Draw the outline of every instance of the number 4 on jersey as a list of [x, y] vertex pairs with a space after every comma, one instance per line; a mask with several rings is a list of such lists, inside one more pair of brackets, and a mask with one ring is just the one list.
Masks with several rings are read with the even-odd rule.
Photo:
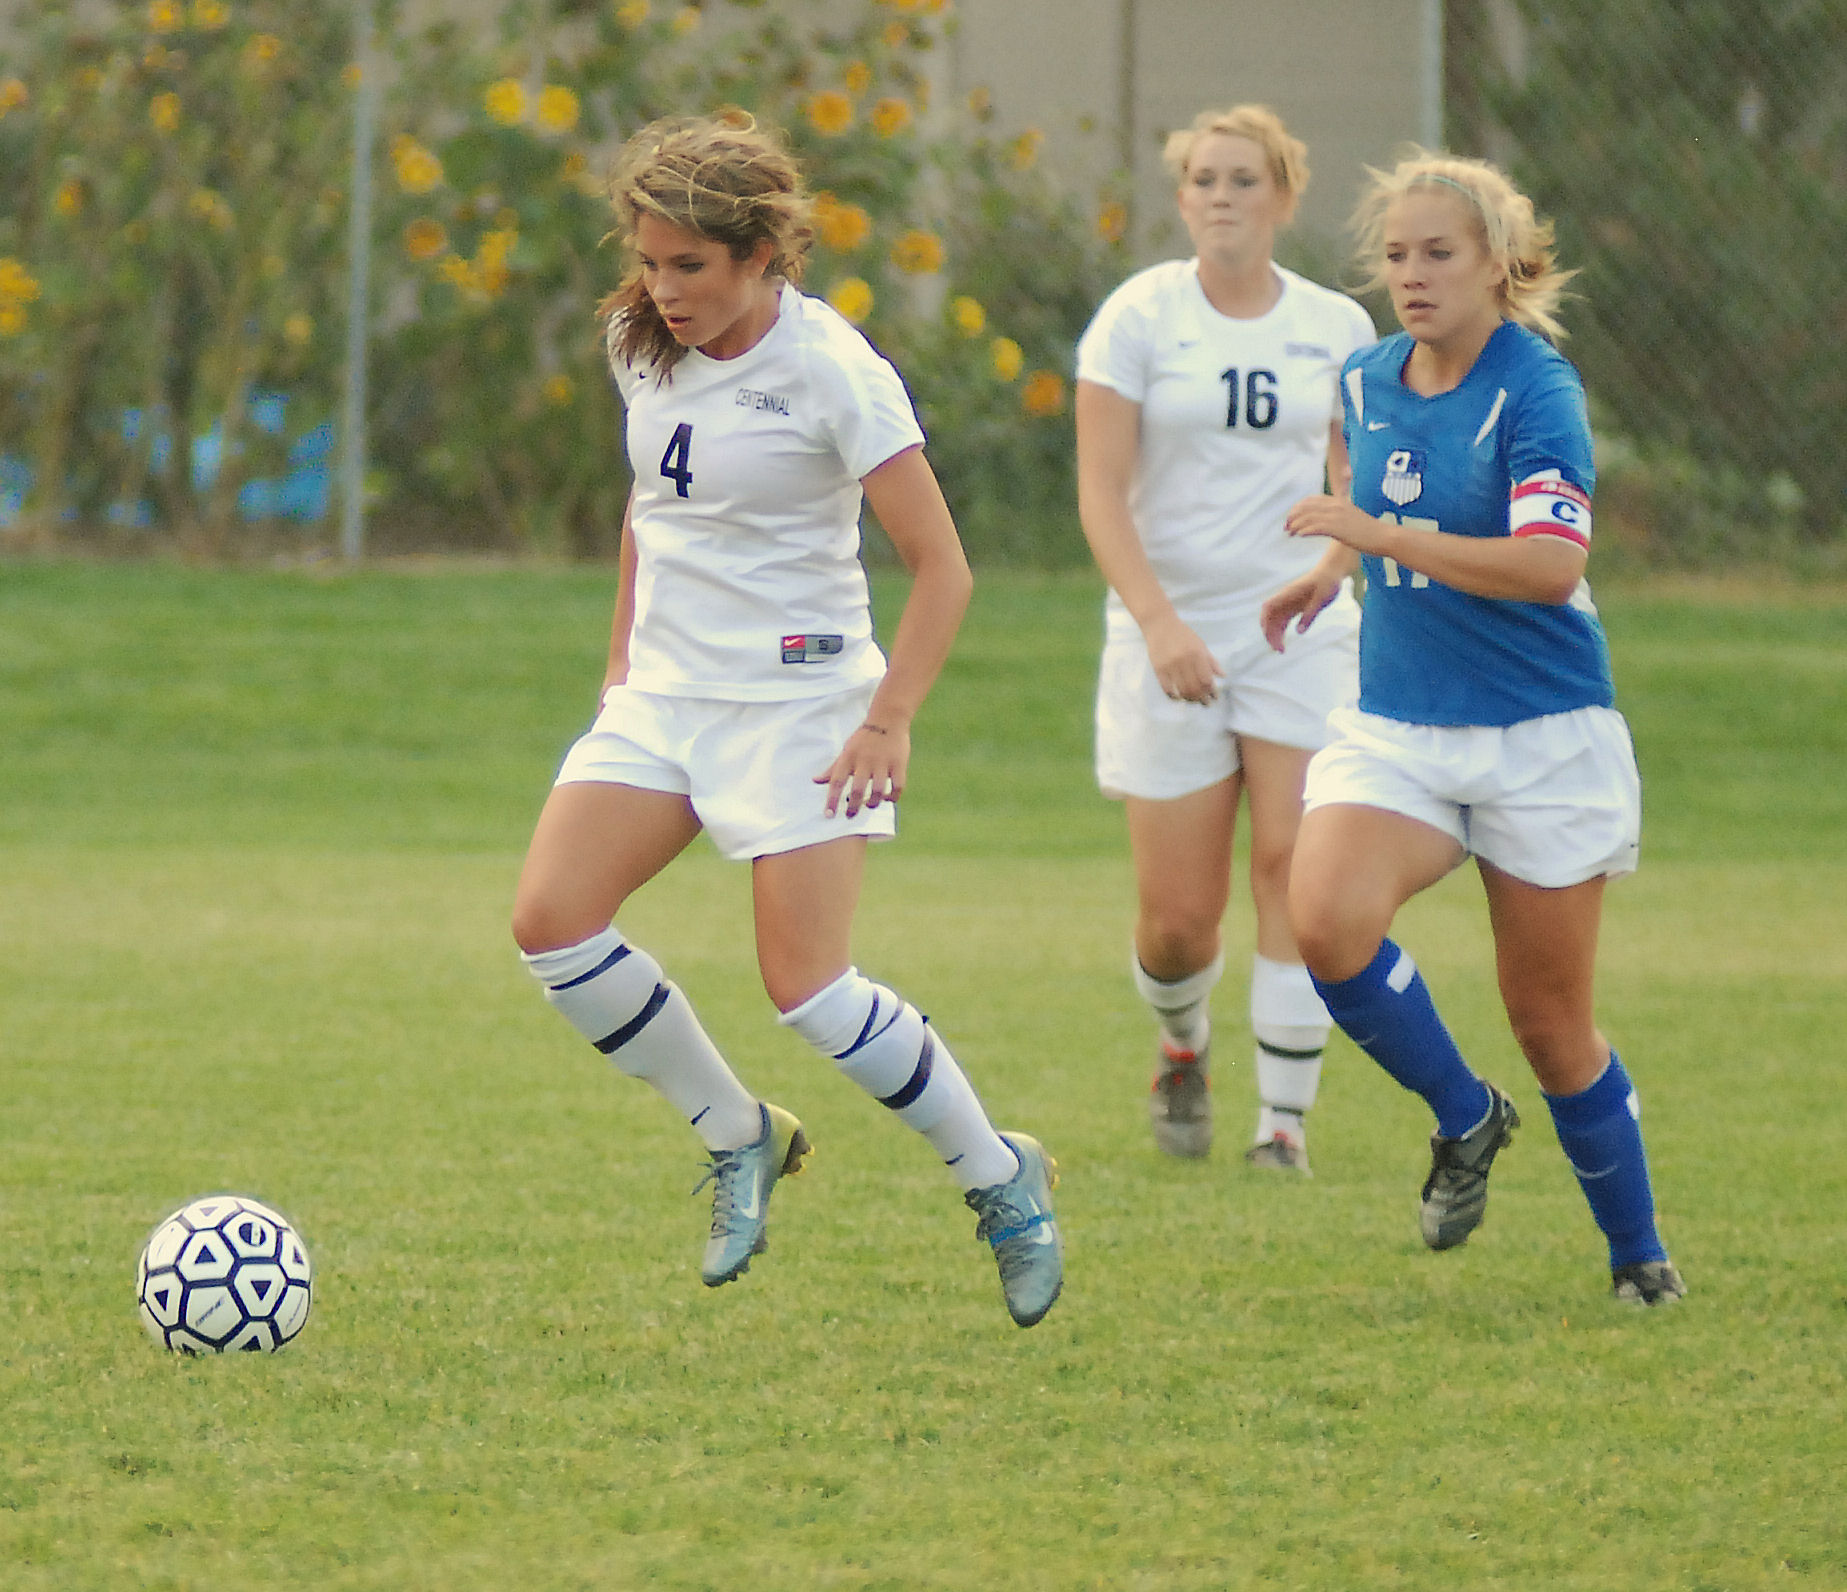
[[662, 476], [675, 482], [678, 497], [688, 498], [692, 474], [690, 466], [690, 449], [692, 437], [692, 424], [683, 422], [676, 426], [661, 460], [660, 471]]

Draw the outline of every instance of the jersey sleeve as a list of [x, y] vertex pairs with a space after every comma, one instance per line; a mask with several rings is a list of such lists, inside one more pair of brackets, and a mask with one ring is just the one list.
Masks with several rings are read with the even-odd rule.
[[1346, 408], [1349, 400], [1344, 372], [1351, 357], [1377, 341], [1377, 333], [1368, 311], [1357, 301], [1341, 295], [1340, 337], [1335, 348], [1336, 357], [1342, 361], [1343, 378], [1339, 383], [1330, 419], [1343, 425], [1343, 433], [1347, 429]]
[[856, 348], [843, 337], [837, 340], [829, 357], [819, 361], [827, 429], [848, 472], [858, 480], [908, 448], [921, 445], [925, 439], [909, 395], [896, 369], [855, 332]]
[[1124, 286], [1105, 299], [1077, 345], [1076, 379], [1109, 388], [1131, 402], [1141, 404], [1146, 398], [1150, 350], [1149, 326], [1146, 314]]
[[1516, 537], [1550, 534], [1588, 547], [1591, 533], [1591, 499], [1595, 483], [1593, 444], [1583, 387], [1573, 368], [1562, 360], [1548, 367], [1521, 398], [1511, 422], [1507, 458], [1511, 480], [1510, 531]]
[[604, 344], [607, 363], [624, 407], [629, 407], [639, 381], [638, 376], [617, 351], [616, 344], [617, 327], [613, 318], [605, 327]]

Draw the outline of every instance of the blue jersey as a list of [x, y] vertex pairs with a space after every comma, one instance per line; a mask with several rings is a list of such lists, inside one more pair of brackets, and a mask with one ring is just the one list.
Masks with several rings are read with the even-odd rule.
[[[1581, 381], [1574, 367], [1541, 336], [1509, 320], [1494, 332], [1463, 382], [1434, 397], [1414, 393], [1401, 379], [1414, 339], [1401, 332], [1353, 355], [1343, 367], [1344, 430], [1353, 473], [1352, 499], [1365, 513], [1403, 525], [1465, 536], [1558, 535], [1588, 546], [1594, 471], [1592, 442]], [[1381, 557], [1367, 556], [1360, 664], [1360, 709], [1411, 724], [1500, 726], [1587, 706], [1613, 706], [1614, 696], [1605, 638], [1586, 584], [1564, 605], [1485, 598], [1461, 592]]]

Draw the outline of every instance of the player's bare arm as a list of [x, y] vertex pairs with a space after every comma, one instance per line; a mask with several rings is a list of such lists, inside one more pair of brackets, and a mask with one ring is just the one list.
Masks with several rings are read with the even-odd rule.
[[632, 523], [634, 493], [632, 489], [625, 507], [621, 529], [617, 596], [612, 621], [610, 649], [603, 686], [604, 693], [612, 686], [626, 681], [629, 667], [628, 649], [634, 615], [634, 598], [637, 558]]
[[1471, 537], [1389, 522], [1369, 515], [1351, 503], [1324, 495], [1304, 499], [1292, 508], [1284, 523], [1290, 535], [1333, 538], [1358, 553], [1392, 559], [1400, 565], [1460, 591], [1486, 598], [1554, 604], [1566, 603], [1577, 588], [1587, 563], [1588, 549], [1562, 536]]
[[832, 816], [844, 802], [847, 816], [901, 797], [908, 768], [911, 724], [946, 660], [969, 601], [973, 580], [954, 523], [922, 448], [912, 446], [863, 477], [865, 497], [913, 580], [891, 647], [887, 672], [872, 700], [866, 719], [850, 736], [832, 766], [815, 780], [827, 785], [826, 811]]
[[1078, 486], [1080, 520], [1099, 569], [1141, 628], [1157, 678], [1168, 697], [1202, 703], [1214, 699], [1223, 671], [1201, 638], [1179, 616], [1151, 567], [1131, 516], [1128, 497], [1139, 445], [1139, 406], [1099, 383], [1080, 381], [1076, 384]]

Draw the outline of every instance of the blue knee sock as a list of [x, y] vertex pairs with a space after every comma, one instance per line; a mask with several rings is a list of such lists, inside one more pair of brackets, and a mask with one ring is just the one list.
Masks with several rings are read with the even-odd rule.
[[1446, 1137], [1460, 1137], [1482, 1121], [1492, 1103], [1486, 1085], [1469, 1069], [1435, 1009], [1426, 986], [1412, 959], [1387, 937], [1373, 961], [1355, 977], [1333, 984], [1315, 978], [1315, 988], [1341, 1029], [1401, 1085], [1424, 1098], [1436, 1114], [1438, 1132]]
[[1613, 1051], [1606, 1069], [1588, 1089], [1571, 1096], [1546, 1096], [1561, 1146], [1578, 1179], [1598, 1225], [1608, 1239], [1612, 1268], [1667, 1258], [1656, 1230], [1653, 1200], [1639, 1120], [1639, 1106], [1631, 1080]]

